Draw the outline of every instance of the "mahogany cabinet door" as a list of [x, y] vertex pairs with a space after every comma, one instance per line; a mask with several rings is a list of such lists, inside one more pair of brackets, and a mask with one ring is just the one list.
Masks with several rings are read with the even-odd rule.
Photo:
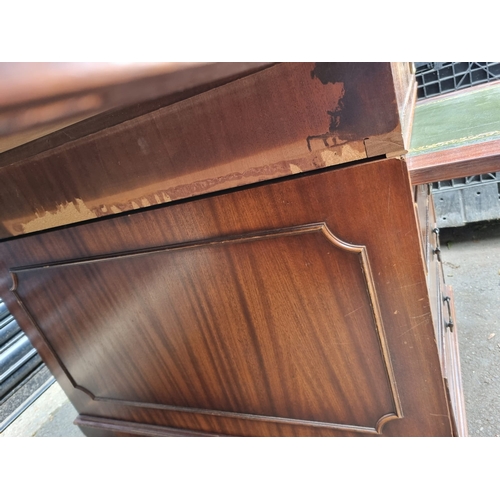
[[0, 292], [75, 405], [83, 421], [123, 421], [124, 428], [141, 424], [208, 434], [256, 436], [448, 436], [452, 434], [444, 384], [437, 349], [409, 177], [404, 162], [395, 158], [303, 175], [188, 201], [10, 240], [0, 244]]

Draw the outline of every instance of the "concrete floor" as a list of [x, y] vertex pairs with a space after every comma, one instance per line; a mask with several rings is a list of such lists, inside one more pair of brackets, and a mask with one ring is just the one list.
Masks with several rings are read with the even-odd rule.
[[69, 401], [57, 382], [55, 382], [51, 387], [30, 406], [0, 434], [0, 437], [85, 437], [77, 426], [72, 424], [77, 415], [76, 410]]
[[446, 282], [452, 286], [454, 291], [463, 383], [467, 417], [470, 436], [500, 436], [500, 221], [474, 223], [460, 228], [442, 229], [440, 236], [444, 274]]
[[[488, 223], [478, 223], [459, 228], [442, 229], [440, 234], [445, 280], [454, 290], [463, 382], [469, 431], [470, 436], [500, 436], [500, 227], [500, 220]], [[72, 423], [76, 417], [76, 412], [56, 382], [52, 387], [11, 424], [0, 436], [4, 437], [25, 436], [43, 437], [56, 436], [79, 437], [84, 435]]]

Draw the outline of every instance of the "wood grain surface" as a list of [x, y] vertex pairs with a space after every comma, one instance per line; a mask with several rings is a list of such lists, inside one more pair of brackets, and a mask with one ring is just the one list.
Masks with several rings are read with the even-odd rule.
[[370, 156], [402, 154], [405, 150], [393, 73], [390, 63], [284, 63], [278, 64], [241, 79], [82, 137], [69, 135], [67, 143], [54, 140], [53, 148], [11, 163], [0, 160], [0, 237], [4, 238], [129, 211], [266, 180], [359, 160]]
[[[234, 239], [209, 241], [177, 247], [87, 261], [13, 270], [16, 295], [44, 335], [74, 384], [97, 400], [201, 413], [239, 414], [268, 421], [307, 421], [309, 425], [331, 426], [375, 433], [382, 422], [400, 415], [399, 401], [387, 352], [385, 337], [378, 315], [377, 297], [368, 293], [373, 284], [364, 247], [347, 246], [335, 239], [323, 223]], [[95, 313], [103, 302], [108, 304], [105, 318]], [[57, 313], [61, 303], [65, 303], [64, 314]], [[137, 344], [138, 331], [146, 343]], [[123, 374], [123, 365], [128, 366], [127, 375]], [[127, 315], [122, 314], [127, 303]]]
[[163, 63], [0, 63], [0, 151], [8, 150], [92, 116], [100, 114], [108, 110], [167, 96], [180, 96], [192, 89], [202, 90], [205, 85], [217, 85], [267, 67], [271, 63]]
[[0, 293], [82, 415], [224, 435], [353, 436], [357, 435], [444, 436], [453, 434], [435, 338], [410, 184], [404, 161], [392, 159], [298, 176], [294, 178], [102, 220], [6, 241], [0, 247]]

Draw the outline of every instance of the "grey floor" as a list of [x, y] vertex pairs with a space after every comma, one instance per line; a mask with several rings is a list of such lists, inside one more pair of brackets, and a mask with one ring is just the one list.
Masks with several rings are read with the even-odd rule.
[[446, 282], [452, 286], [454, 291], [464, 392], [468, 425], [470, 436], [500, 436], [500, 221], [470, 224], [461, 228], [442, 229], [440, 235], [444, 273]]
[[[446, 282], [454, 288], [463, 382], [469, 431], [470, 436], [500, 436], [500, 228], [500, 221], [486, 223], [476, 223], [461, 228], [441, 229], [442, 257]], [[4, 437], [17, 436], [52, 437], [58, 436], [75, 437], [84, 435], [72, 423], [76, 417], [76, 412], [56, 382], [52, 387], [11, 424], [0, 436]]]
[[30, 406], [0, 434], [0, 437], [82, 437], [84, 436], [78, 427], [72, 424], [77, 415], [76, 411], [69, 401], [57, 382], [55, 382], [51, 387]]

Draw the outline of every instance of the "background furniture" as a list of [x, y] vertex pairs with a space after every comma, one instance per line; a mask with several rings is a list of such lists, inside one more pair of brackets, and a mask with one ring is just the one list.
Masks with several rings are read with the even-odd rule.
[[500, 218], [500, 201], [499, 197], [500, 177], [496, 171], [500, 170], [500, 81], [487, 84], [418, 102], [416, 107], [411, 149], [408, 156], [409, 169], [414, 183], [432, 183], [437, 215], [438, 226], [442, 228], [461, 226], [471, 222]]

